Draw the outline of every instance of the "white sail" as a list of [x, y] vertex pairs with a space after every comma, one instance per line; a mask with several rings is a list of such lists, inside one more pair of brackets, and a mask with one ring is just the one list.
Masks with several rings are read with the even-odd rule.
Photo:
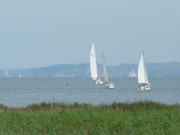
[[131, 72], [130, 70], [129, 77], [133, 78], [137, 76], [134, 70], [134, 68]]
[[18, 77], [21, 78], [22, 76], [20, 73]]
[[96, 80], [98, 76], [97, 73], [97, 67], [96, 60], [95, 47], [94, 42], [93, 42], [90, 55], [90, 66], [91, 76], [93, 80]]
[[8, 72], [9, 71], [5, 70], [5, 77], [9, 77]]
[[149, 83], [146, 70], [145, 62], [144, 57], [144, 52], [141, 56], [139, 63], [138, 70], [138, 82], [141, 83], [149, 84]]
[[132, 77], [132, 72], [130, 70], [129, 77]]
[[133, 76], [131, 77], [136, 77], [137, 76], [134, 70], [133, 70], [131, 74]]
[[104, 81], [107, 83], [109, 83], [108, 74], [107, 73], [105, 60], [104, 55], [103, 56], [103, 63], [104, 75]]

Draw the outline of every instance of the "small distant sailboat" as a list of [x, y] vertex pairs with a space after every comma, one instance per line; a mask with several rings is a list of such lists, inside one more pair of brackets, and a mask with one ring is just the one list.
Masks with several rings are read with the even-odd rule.
[[21, 76], [23, 75], [19, 74], [18, 79], [19, 80], [23, 77]]
[[106, 84], [105, 87], [109, 89], [114, 89], [115, 87], [113, 83], [109, 83], [108, 74], [107, 73], [105, 59], [103, 54], [103, 62], [104, 76], [104, 80]]
[[8, 72], [9, 71], [5, 70], [5, 77], [7, 78], [11, 77], [8, 75]]
[[130, 70], [129, 77], [133, 78], [138, 76], [136, 74], [134, 70], [134, 68], [131, 72]]
[[138, 69], [138, 83], [139, 81], [138, 89], [141, 90], [150, 90], [150, 83], [149, 83], [147, 74], [145, 62], [144, 57], [144, 52], [143, 52], [140, 59]]
[[90, 68], [91, 76], [93, 80], [96, 85], [99, 84], [101, 84], [102, 86], [103, 82], [98, 76], [97, 69], [96, 59], [95, 48], [94, 42], [93, 42], [90, 54]]

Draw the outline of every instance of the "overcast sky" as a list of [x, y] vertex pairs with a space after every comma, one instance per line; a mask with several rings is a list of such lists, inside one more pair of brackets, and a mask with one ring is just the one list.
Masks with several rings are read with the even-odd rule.
[[0, 68], [23, 68], [40, 67], [61, 64], [72, 64], [85, 63], [89, 62], [89, 58], [92, 41], [95, 40], [95, 44], [97, 59], [97, 63], [102, 63], [102, 55], [104, 52], [107, 65], [117, 65], [121, 63], [138, 63], [142, 50], [144, 50], [146, 62], [169, 62], [176, 61], [180, 62], [180, 0], [97, 0], [0, 0]]

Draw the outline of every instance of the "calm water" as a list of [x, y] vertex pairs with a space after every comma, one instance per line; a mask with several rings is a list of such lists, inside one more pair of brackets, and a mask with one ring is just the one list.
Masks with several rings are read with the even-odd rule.
[[[150, 100], [163, 103], [170, 104], [176, 104], [176, 103], [180, 104], [180, 78], [150, 78], [149, 80], [151, 84], [151, 91], [145, 91], [137, 92], [137, 79], [123, 78], [118, 78], [110, 79], [115, 85], [116, 89], [112, 90], [108, 90], [103, 87], [105, 86], [98, 86], [93, 84], [90, 78], [86, 79], [86, 82], [83, 84], [82, 78], [23, 78], [19, 81], [15, 78], [9, 78], [5, 79], [1, 78], [0, 81], [0, 99], [3, 104], [10, 107], [17, 107], [26, 106], [30, 104], [39, 103], [44, 101], [47, 102], [55, 102], [72, 103], [76, 102], [81, 103], [88, 103], [96, 105], [99, 104], [106, 104], [114, 102], [114, 101], [119, 102], [129, 102], [143, 100]], [[67, 81], [69, 84], [69, 88], [66, 88]]]

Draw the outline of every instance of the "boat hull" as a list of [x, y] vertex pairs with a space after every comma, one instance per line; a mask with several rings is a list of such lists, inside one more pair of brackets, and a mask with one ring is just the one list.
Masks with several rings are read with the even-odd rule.
[[108, 83], [108, 85], [107, 83], [105, 87], [108, 89], [114, 89], [115, 87], [113, 83]]
[[103, 85], [103, 81], [99, 78], [96, 78], [98, 79], [94, 80], [94, 84], [99, 85]]
[[140, 85], [138, 86], [138, 90], [142, 91], [146, 90], [147, 91], [151, 89], [150, 86], [151, 85], [146, 85], [148, 84], [144, 85]]

